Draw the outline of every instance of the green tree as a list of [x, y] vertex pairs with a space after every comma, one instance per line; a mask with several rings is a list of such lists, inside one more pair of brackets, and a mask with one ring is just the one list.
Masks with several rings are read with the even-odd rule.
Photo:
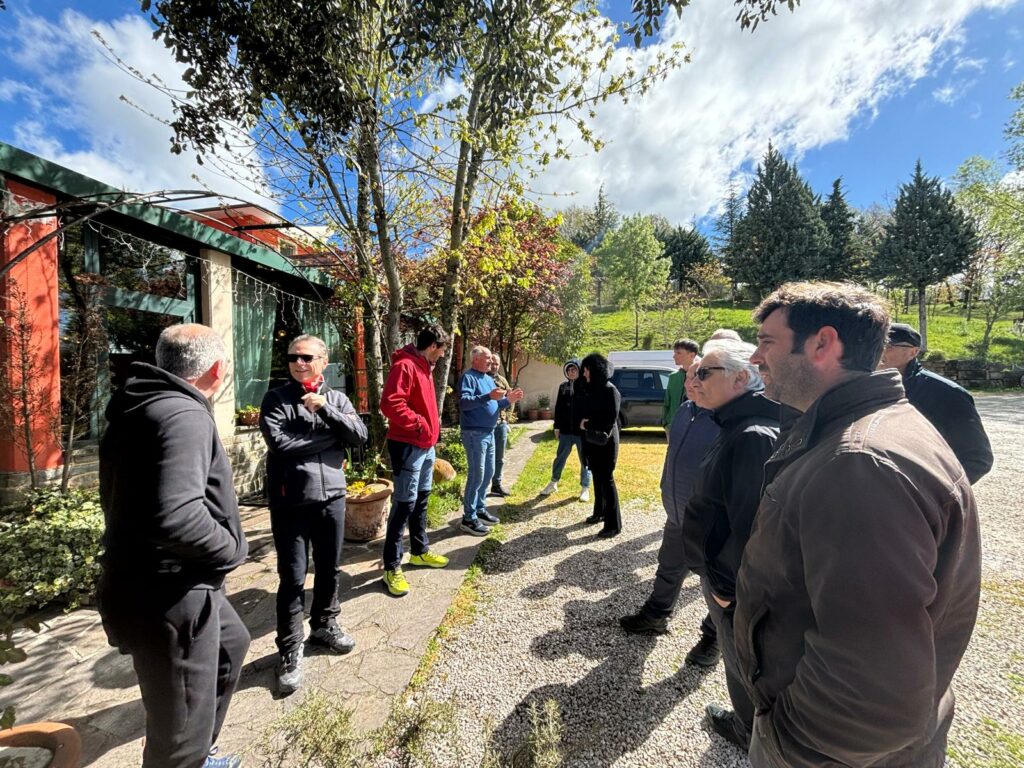
[[971, 257], [965, 275], [965, 298], [970, 306], [979, 303], [985, 326], [982, 339], [974, 344], [975, 351], [981, 359], [987, 358], [994, 323], [1009, 312], [1024, 307], [1024, 219], [1018, 213], [1024, 206], [1024, 192], [1006, 183], [994, 162], [980, 157], [972, 157], [963, 162], [954, 176], [955, 199], [973, 223], [978, 235], [978, 248]]
[[603, 272], [610, 281], [618, 305], [633, 310], [635, 323], [635, 347], [640, 347], [640, 319], [643, 312], [664, 288], [668, 278], [670, 264], [663, 256], [663, 247], [654, 234], [652, 225], [648, 217], [637, 214], [625, 219], [620, 228], [607, 234], [595, 254]]
[[911, 181], [900, 186], [891, 221], [885, 228], [885, 235], [879, 249], [875, 270], [894, 284], [917, 289], [919, 309], [919, 327], [923, 347], [927, 348], [927, 312], [926, 289], [965, 269], [978, 246], [978, 239], [973, 225], [948, 189], [943, 188], [938, 178], [925, 175], [918, 160]]
[[854, 276], [859, 258], [856, 234], [856, 214], [847, 204], [841, 186], [841, 179], [835, 179], [832, 191], [820, 209], [820, 215], [829, 234], [828, 243], [824, 251], [820, 277], [835, 280], [847, 279]]
[[822, 277], [824, 255], [828, 246], [828, 233], [811, 190], [795, 169], [771, 144], [760, 165], [747, 196], [746, 213], [736, 226], [732, 244], [723, 258], [726, 273], [737, 283], [746, 283], [755, 295], [762, 296], [780, 284], [789, 281]]
[[706, 237], [694, 228], [685, 228], [678, 226], [671, 230], [668, 236], [664, 241], [665, 256], [670, 262], [669, 278], [676, 282], [677, 290], [682, 291], [684, 282], [694, 285], [691, 275], [697, 267], [710, 263], [715, 258], [710, 245]]
[[1018, 106], [1012, 114], [1007, 124], [1004, 134], [1010, 145], [1006, 155], [1017, 171], [1024, 171], [1024, 80], [1011, 91], [1010, 98], [1018, 102]]

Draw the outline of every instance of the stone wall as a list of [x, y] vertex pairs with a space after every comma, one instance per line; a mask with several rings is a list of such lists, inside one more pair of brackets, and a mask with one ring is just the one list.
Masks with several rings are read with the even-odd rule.
[[[258, 427], [232, 427], [233, 433], [221, 437], [233, 469], [236, 492], [240, 499], [256, 496], [263, 497], [266, 448]], [[93, 442], [74, 451], [75, 460], [71, 473], [70, 485], [75, 488], [97, 488], [99, 483], [99, 473], [97, 445]], [[0, 473], [0, 508], [20, 502], [30, 489], [30, 478], [27, 472]], [[62, 467], [41, 471], [37, 474], [48, 484], [60, 484]]]
[[969, 389], [1000, 389], [1021, 387], [1024, 370], [1021, 366], [1010, 366], [998, 363], [986, 363], [975, 360], [955, 360], [941, 361], [927, 360], [922, 363], [925, 368], [952, 380]]

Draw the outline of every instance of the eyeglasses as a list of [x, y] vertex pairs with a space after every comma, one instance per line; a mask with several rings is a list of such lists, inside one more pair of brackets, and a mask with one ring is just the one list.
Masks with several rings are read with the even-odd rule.
[[289, 353], [286, 356], [288, 363], [293, 364], [301, 361], [308, 364], [318, 359], [322, 359], [322, 356], [317, 355]]
[[886, 348], [915, 348], [915, 345], [907, 343], [886, 343]]
[[695, 374], [699, 381], [703, 381], [710, 377], [712, 371], [719, 370], [726, 370], [726, 368], [721, 366], [704, 366], [706, 367], [701, 367], [696, 370]]

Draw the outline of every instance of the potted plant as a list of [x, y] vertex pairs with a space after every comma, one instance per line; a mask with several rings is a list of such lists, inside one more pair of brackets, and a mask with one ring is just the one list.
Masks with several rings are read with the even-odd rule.
[[538, 395], [537, 403], [539, 411], [539, 419], [552, 419], [553, 415], [550, 409], [550, 396], [546, 394]]
[[371, 454], [360, 464], [353, 463], [349, 454], [347, 477], [346, 507], [344, 533], [344, 539], [354, 542], [366, 542], [378, 538], [381, 534], [387, 515], [389, 500], [393, 492], [393, 481], [380, 476], [384, 469], [379, 454]]
[[235, 411], [235, 420], [237, 426], [252, 427], [257, 426], [260, 414], [260, 410], [256, 405], [249, 404]]

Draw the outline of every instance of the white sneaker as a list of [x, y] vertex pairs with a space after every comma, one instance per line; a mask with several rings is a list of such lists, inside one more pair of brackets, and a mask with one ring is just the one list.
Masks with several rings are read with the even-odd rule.
[[589, 488], [583, 487], [581, 491], [579, 498], [579, 502], [588, 502], [590, 499], [590, 495]]
[[541, 496], [546, 496], [550, 495], [554, 493], [558, 490], [558, 484], [554, 481], [550, 481], [540, 493]]

